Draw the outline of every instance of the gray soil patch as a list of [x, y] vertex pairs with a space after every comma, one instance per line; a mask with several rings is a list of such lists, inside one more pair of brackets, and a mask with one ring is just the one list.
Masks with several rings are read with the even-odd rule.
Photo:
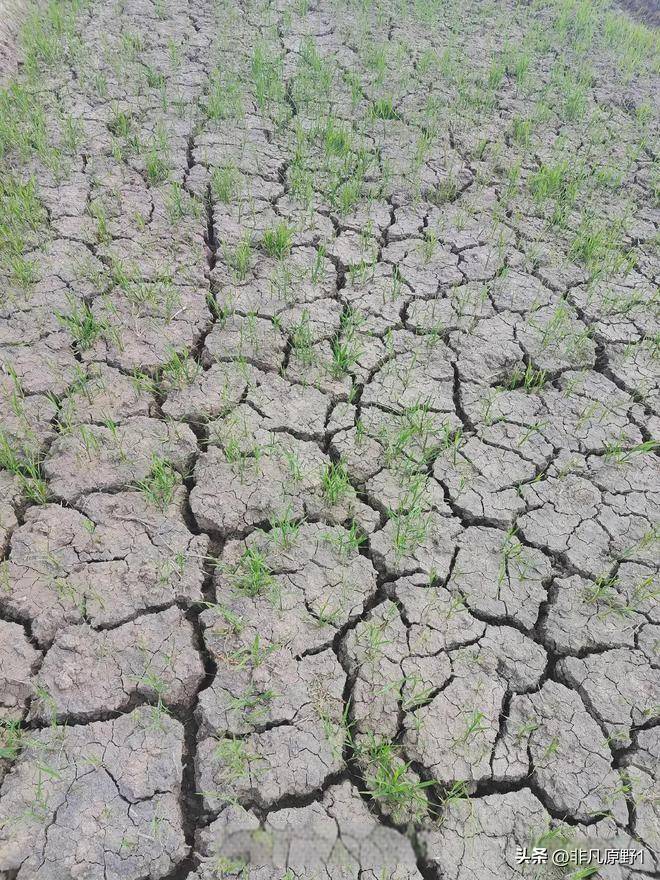
[[[586, 877], [585, 850], [622, 850], [631, 864], [602, 865], [601, 880], [640, 880], [659, 874], [660, 674], [658, 312], [658, 33], [596, 0], [402, 3], [311, 0], [112, 0], [103, 4], [53, 0], [26, 31], [28, 67], [18, 65], [15, 37], [25, 6], [0, 4], [0, 73], [16, 72], [18, 86], [0, 95], [0, 836], [0, 877], [15, 880], [493, 880]], [[515, 851], [545, 846], [569, 854], [568, 866], [524, 864]], [[636, 14], [657, 22], [657, 4], [631, 2]]]

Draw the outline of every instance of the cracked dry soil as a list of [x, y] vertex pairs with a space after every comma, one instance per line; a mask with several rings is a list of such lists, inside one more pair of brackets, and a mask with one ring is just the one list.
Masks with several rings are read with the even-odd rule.
[[[6, 880], [341, 880], [497, 880], [591, 876], [619, 880], [656, 876], [660, 858], [660, 612], [657, 576], [658, 278], [658, 36], [592, 0], [392, 3], [163, 0], [53, 0], [32, 28], [26, 69], [2, 102], [0, 266], [0, 876]], [[579, 849], [595, 845], [637, 852], [634, 864], [566, 868], [516, 862], [516, 846]]]

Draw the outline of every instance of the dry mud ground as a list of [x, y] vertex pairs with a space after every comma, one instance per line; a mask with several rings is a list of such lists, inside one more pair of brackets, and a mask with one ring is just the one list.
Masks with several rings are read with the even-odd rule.
[[[589, 0], [524, 3], [201, 2], [53, 0], [25, 30], [25, 65], [17, 84], [0, 95], [0, 389], [0, 876], [6, 880], [170, 880], [330, 878], [456, 880], [657, 876], [659, 854], [658, 738], [660, 613], [657, 582], [658, 428], [658, 42], [655, 34]], [[567, 867], [516, 861], [516, 845], [574, 853]], [[577, 866], [577, 854], [590, 846], [615, 848], [624, 864]]]
[[26, 12], [26, 4], [21, 0], [0, 0], [0, 84], [5, 85], [8, 78], [15, 73], [19, 62], [19, 54], [20, 48], [17, 38], [18, 33]]
[[0, 86], [5, 86], [15, 73], [21, 61], [21, 43], [18, 35], [27, 15], [32, 11], [43, 8], [45, 0], [35, 0], [32, 4], [27, 0], [0, 0]]
[[630, 12], [640, 21], [653, 26], [657, 28], [660, 27], [660, 4], [659, 0], [621, 0], [619, 5]]

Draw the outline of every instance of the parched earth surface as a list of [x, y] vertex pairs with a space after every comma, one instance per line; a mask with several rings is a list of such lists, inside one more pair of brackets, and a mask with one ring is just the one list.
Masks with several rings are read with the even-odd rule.
[[[0, 874], [4, 880], [205, 880], [227, 877], [261, 880], [486, 880], [656, 877], [660, 862], [660, 611], [657, 575], [660, 472], [658, 465], [658, 46], [657, 35], [598, 2], [533, 2], [203, 2], [199, 0], [54, 0], [26, 27], [24, 72], [0, 98]], [[625, 854], [605, 867], [577, 860], [593, 847]], [[548, 863], [519, 860], [516, 847], [546, 847]], [[566, 867], [550, 863], [563, 850], [573, 859]]]

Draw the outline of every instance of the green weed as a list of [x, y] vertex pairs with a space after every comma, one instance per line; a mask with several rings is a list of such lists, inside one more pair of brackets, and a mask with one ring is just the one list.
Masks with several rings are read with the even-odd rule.
[[430, 781], [423, 781], [416, 777], [411, 769], [411, 762], [407, 762], [401, 758], [400, 749], [389, 741], [379, 738], [372, 734], [365, 742], [357, 747], [358, 754], [366, 764], [365, 778], [366, 788], [362, 793], [376, 800], [381, 801], [394, 809], [418, 812], [425, 809], [427, 802], [425, 791], [434, 783]]
[[373, 102], [371, 109], [371, 114], [374, 119], [387, 120], [395, 120], [400, 119], [400, 115], [395, 108], [392, 99], [387, 97], [381, 97]]
[[207, 118], [214, 121], [220, 121], [240, 118], [243, 111], [242, 90], [239, 80], [216, 70], [212, 76], [207, 97], [204, 104], [204, 108]]
[[176, 488], [181, 482], [181, 478], [170, 462], [154, 454], [151, 461], [151, 471], [145, 479], [137, 482], [136, 486], [144, 495], [148, 501], [162, 510], [166, 509], [173, 499]]
[[82, 351], [90, 349], [100, 339], [106, 337], [109, 331], [109, 325], [107, 321], [98, 317], [87, 303], [69, 298], [70, 309], [67, 314], [56, 313], [56, 317], [61, 325], [68, 330], [75, 345]]
[[240, 192], [242, 180], [242, 175], [232, 163], [219, 168], [215, 168], [211, 175], [211, 191], [216, 200], [223, 204], [231, 204], [236, 199]]
[[325, 466], [321, 473], [321, 486], [323, 495], [330, 505], [334, 505], [340, 502], [346, 495], [350, 493], [351, 486], [346, 466], [341, 462], [332, 462]]
[[230, 584], [233, 588], [250, 596], [255, 596], [264, 592], [274, 584], [272, 573], [263, 554], [254, 548], [248, 548], [244, 552], [235, 567], [229, 572], [228, 579]]
[[280, 261], [290, 253], [295, 230], [285, 222], [280, 222], [274, 228], [268, 229], [264, 232], [262, 243], [266, 253]]

